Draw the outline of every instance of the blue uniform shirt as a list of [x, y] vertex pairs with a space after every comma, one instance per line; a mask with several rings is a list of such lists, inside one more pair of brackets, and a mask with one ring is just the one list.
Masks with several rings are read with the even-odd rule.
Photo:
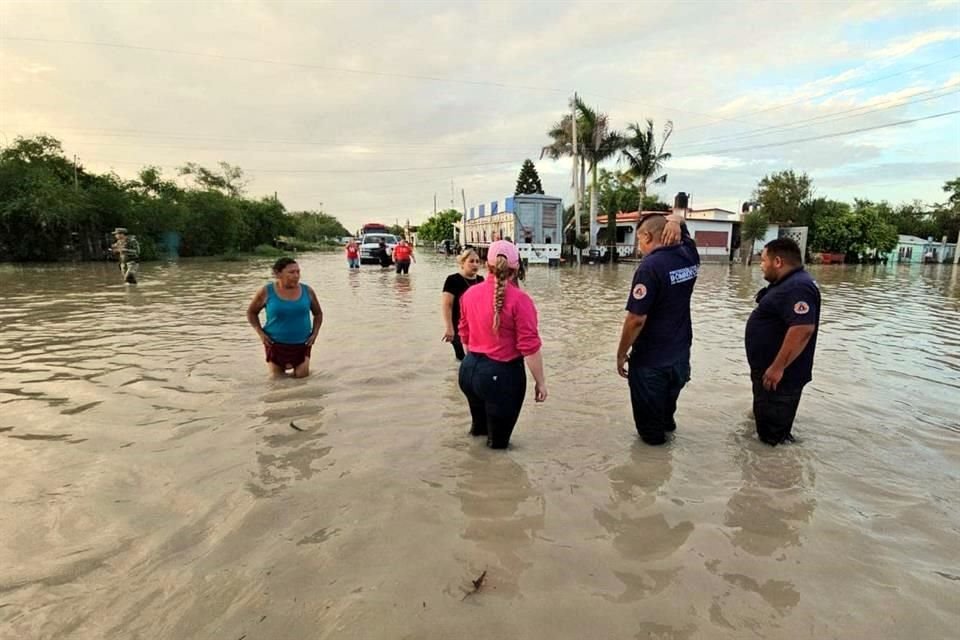
[[[745, 333], [746, 354], [751, 371], [762, 374], [773, 362], [779, 352], [788, 329], [793, 326], [804, 325], [819, 325], [821, 298], [817, 283], [810, 274], [801, 267], [757, 293], [757, 305], [747, 321]], [[812, 370], [818, 332], [816, 330], [804, 350], [786, 369], [778, 388], [787, 391], [800, 389], [812, 379]]]
[[643, 258], [635, 273], [626, 306], [627, 311], [634, 314], [647, 316], [643, 329], [634, 343], [630, 356], [631, 367], [662, 367], [689, 360], [693, 334], [691, 318], [690, 303], [700, 264], [700, 258], [694, 242], [685, 236], [679, 245], [659, 247]]

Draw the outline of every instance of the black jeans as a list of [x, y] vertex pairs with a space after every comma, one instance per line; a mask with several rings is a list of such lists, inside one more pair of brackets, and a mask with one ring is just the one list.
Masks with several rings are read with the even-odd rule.
[[768, 390], [763, 387], [762, 379], [763, 371], [751, 371], [751, 377], [753, 392], [753, 407], [758, 437], [764, 443], [774, 446], [792, 438], [791, 431], [801, 397], [802, 387], [798, 389], [788, 389]]
[[410, 260], [400, 260], [395, 263], [396, 267], [396, 273], [399, 274], [403, 273], [404, 274], [409, 274]]
[[506, 449], [525, 400], [526, 376], [522, 357], [507, 363], [494, 361], [481, 354], [470, 353], [466, 355], [460, 367], [459, 376], [459, 385], [467, 399], [472, 417], [471, 436], [487, 436], [487, 446], [496, 449]]
[[690, 378], [689, 360], [684, 359], [666, 367], [642, 367], [631, 364], [628, 369], [628, 378], [633, 414], [636, 428], [642, 440], [649, 445], [658, 445], [666, 443], [666, 434], [677, 429], [674, 417], [680, 392]]
[[456, 359], [459, 361], [464, 361], [465, 353], [462, 342], [458, 334], [456, 332], [452, 341], [451, 341], [455, 354]]

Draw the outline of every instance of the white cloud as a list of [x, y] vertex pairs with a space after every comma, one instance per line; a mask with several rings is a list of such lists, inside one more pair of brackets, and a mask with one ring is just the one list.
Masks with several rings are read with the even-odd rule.
[[743, 166], [745, 162], [739, 159], [727, 157], [710, 155], [692, 155], [690, 156], [681, 156], [670, 160], [669, 165], [669, 169], [674, 169], [690, 171], [706, 171], [721, 168], [730, 168]]
[[[45, 131], [62, 138], [66, 149], [93, 166], [115, 165], [122, 175], [132, 175], [139, 165], [232, 162], [252, 173], [251, 195], [277, 192], [290, 209], [314, 207], [321, 201], [350, 228], [376, 210], [416, 221], [431, 209], [435, 191], [448, 201], [451, 182], [467, 191], [468, 204], [510, 193], [523, 158], [535, 160], [547, 190], [568, 198], [571, 160], [538, 160], [548, 127], [562, 116], [574, 89], [610, 115], [615, 127], [653, 117], [658, 131], [668, 117], [676, 122], [668, 194], [679, 190], [735, 196], [749, 193], [762, 173], [790, 166], [809, 171], [877, 160], [880, 149], [835, 140], [729, 154], [710, 151], [788, 137], [738, 139], [739, 132], [787, 124], [864, 104], [870, 94], [858, 88], [815, 101], [811, 97], [855, 83], [883, 64], [846, 37], [883, 15], [907, 11], [897, 2], [853, 3], [619, 3], [599, 9], [585, 0], [556, 3], [548, 12], [535, 3], [278, 3], [263, 1], [236, 5], [196, 4], [185, 21], [181, 10], [162, 4], [0, 3], [0, 25], [33, 25], [5, 35], [121, 44], [208, 53], [229, 58], [37, 42], [0, 40], [0, 126], [8, 137]], [[900, 114], [895, 110], [837, 124], [811, 126], [789, 134], [794, 137], [839, 130], [842, 125], [883, 122]], [[726, 142], [683, 155], [681, 146], [718, 138]], [[900, 84], [938, 86], [945, 78], [924, 75]], [[463, 167], [390, 173], [365, 173], [377, 168]], [[941, 121], [943, 145], [958, 136]], [[753, 111], [793, 101], [800, 103], [757, 115]], [[368, 75], [333, 68], [364, 70]]]
[[871, 57], [878, 58], [899, 58], [910, 54], [929, 45], [960, 39], [960, 30], [936, 30], [923, 33], [918, 33], [896, 42], [873, 53]]

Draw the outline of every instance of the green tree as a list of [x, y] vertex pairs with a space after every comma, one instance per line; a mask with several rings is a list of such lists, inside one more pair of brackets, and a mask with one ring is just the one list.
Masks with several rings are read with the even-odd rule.
[[517, 181], [515, 191], [515, 195], [530, 194], [543, 194], [544, 192], [540, 178], [534, 164], [531, 159], [526, 159], [521, 168]]
[[868, 200], [856, 199], [852, 212], [851, 226], [853, 231], [851, 244], [846, 251], [864, 258], [872, 253], [875, 257], [892, 251], [897, 245], [898, 241], [896, 227], [888, 222], [890, 215], [890, 206], [885, 202], [876, 203]]
[[664, 148], [673, 130], [673, 122], [667, 120], [659, 146], [656, 143], [653, 119], [646, 119], [646, 129], [636, 122], [627, 126], [628, 135], [620, 152], [628, 166], [627, 175], [639, 183], [637, 203], [647, 196], [647, 184], [665, 184], [668, 177], [667, 173], [663, 173], [664, 164], [672, 157], [670, 153], [664, 152]]
[[[608, 115], [586, 105], [581, 99], [576, 98], [578, 137], [581, 130], [586, 143], [581, 151], [588, 164], [591, 177], [590, 200], [590, 242], [592, 247], [596, 240], [594, 236], [597, 218], [599, 169], [599, 164], [615, 155], [623, 147], [623, 136], [610, 127]], [[611, 257], [615, 260], [617, 256], [615, 244], [616, 238], [616, 219], [608, 221], [608, 244]]]
[[[624, 172], [600, 169], [598, 183], [598, 209], [601, 214], [608, 215], [612, 213], [635, 211], [641, 202], [640, 189], [636, 181]], [[642, 197], [641, 211], [672, 211], [670, 205], [662, 201], [655, 195], [646, 195]]]
[[430, 216], [427, 221], [420, 225], [418, 231], [418, 237], [423, 240], [429, 242], [441, 242], [446, 239], [450, 239], [454, 238], [454, 232], [455, 224], [460, 221], [462, 216], [460, 212], [454, 209], [450, 209], [438, 212], [434, 215]]
[[756, 241], [762, 239], [766, 236], [769, 220], [763, 209], [759, 209], [745, 214], [742, 221], [741, 228], [741, 253], [745, 254], [744, 260], [747, 265], [751, 264], [754, 251], [754, 245]]
[[949, 194], [948, 201], [948, 205], [956, 208], [960, 208], [960, 176], [951, 180], [945, 182], [942, 188], [943, 191]]
[[210, 169], [193, 162], [189, 162], [178, 169], [178, 175], [191, 177], [201, 190], [213, 190], [237, 198], [241, 197], [245, 190], [247, 182], [241, 168], [222, 161], [218, 163], [219, 169]]
[[301, 239], [313, 242], [318, 242], [325, 239], [345, 237], [351, 235], [336, 217], [322, 212], [304, 211], [290, 214], [290, 218], [293, 223], [293, 235]]
[[765, 212], [771, 223], [784, 224], [809, 225], [810, 220], [804, 220], [802, 205], [812, 197], [812, 180], [804, 173], [797, 175], [792, 169], [763, 177], [754, 193], [754, 199]]
[[850, 206], [846, 203], [824, 198], [818, 198], [802, 204], [802, 217], [809, 223], [808, 248], [812, 251], [845, 253], [851, 241], [851, 229]]

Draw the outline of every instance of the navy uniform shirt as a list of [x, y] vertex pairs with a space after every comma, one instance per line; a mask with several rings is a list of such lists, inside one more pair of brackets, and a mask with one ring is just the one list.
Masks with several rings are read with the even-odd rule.
[[646, 367], [661, 367], [689, 360], [693, 332], [691, 319], [690, 302], [700, 263], [700, 258], [695, 244], [685, 235], [680, 244], [657, 248], [642, 260], [635, 273], [626, 306], [627, 311], [634, 314], [647, 316], [643, 329], [634, 343], [630, 356], [631, 366]]
[[[762, 374], [772, 364], [780, 350], [787, 331], [791, 326], [806, 325], [819, 326], [821, 298], [817, 283], [810, 274], [801, 267], [757, 293], [757, 305], [747, 321], [745, 335], [746, 354], [751, 371]], [[778, 390], [798, 390], [812, 379], [812, 370], [818, 331], [815, 331], [803, 351], [786, 369]]]

